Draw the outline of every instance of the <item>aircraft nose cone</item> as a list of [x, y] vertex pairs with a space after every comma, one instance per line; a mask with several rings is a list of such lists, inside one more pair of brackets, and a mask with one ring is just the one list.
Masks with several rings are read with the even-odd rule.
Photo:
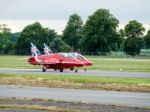
[[87, 61], [85, 65], [88, 66], [92, 66], [94, 64], [90, 61], [88, 61], [88, 63]]
[[89, 62], [90, 67], [92, 65], [94, 64], [91, 62]]

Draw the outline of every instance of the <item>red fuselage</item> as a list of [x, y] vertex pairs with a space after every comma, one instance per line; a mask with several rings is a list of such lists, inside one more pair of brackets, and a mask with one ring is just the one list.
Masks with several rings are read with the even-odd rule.
[[28, 64], [29, 63], [33, 65], [42, 65], [48, 69], [57, 69], [55, 70], [59, 69], [57, 70], [61, 69], [65, 69], [69, 68], [70, 69], [76, 67], [80, 67], [84, 66], [84, 63], [74, 60], [67, 58], [56, 53], [48, 55], [33, 56], [30, 56], [28, 60]]

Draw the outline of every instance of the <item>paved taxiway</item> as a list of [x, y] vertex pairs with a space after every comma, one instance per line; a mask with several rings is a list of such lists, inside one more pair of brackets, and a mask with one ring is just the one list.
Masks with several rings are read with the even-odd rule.
[[146, 72], [124, 72], [108, 71], [99, 71], [89, 70], [87, 71], [79, 70], [78, 73], [74, 73], [74, 71], [67, 70], [63, 70], [65, 71], [61, 73], [59, 71], [49, 70], [46, 72], [44, 73], [40, 70], [42, 69], [22, 69], [6, 68], [0, 68], [0, 73], [15, 73], [28, 74], [26, 73], [35, 74], [60, 74], [71, 75], [69, 74], [78, 75], [93, 76], [105, 76], [120, 77], [129, 77], [144, 78], [150, 78], [150, 73]]
[[11, 98], [9, 97], [24, 98], [35, 98], [48, 99], [52, 99], [60, 101], [71, 101], [87, 103], [105, 104], [110, 105], [128, 106], [131, 107], [143, 107], [150, 108], [150, 93], [143, 93], [125, 92], [106, 91], [87, 90], [71, 89], [52, 88], [33, 87], [29, 87], [25, 86], [26, 87], [20, 86], [0, 85], [0, 97], [4, 97]]

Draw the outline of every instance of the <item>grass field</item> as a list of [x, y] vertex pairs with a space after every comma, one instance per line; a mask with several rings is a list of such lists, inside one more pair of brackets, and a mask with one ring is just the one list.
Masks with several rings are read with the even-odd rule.
[[150, 92], [150, 79], [148, 78], [132, 78], [114, 77], [103, 77], [89, 76], [71, 75], [68, 76], [60, 74], [60, 75], [53, 74], [49, 75], [41, 74], [41, 75], [23, 74], [25, 75], [17, 74], [6, 74], [0, 73], [0, 84], [17, 85], [36, 86], [49, 87], [53, 87], [70, 88], [89, 89], [99, 89], [108, 90], [127, 91], [135, 91], [146, 92]]
[[94, 65], [91, 67], [89, 68], [92, 69], [101, 70], [116, 71], [130, 71], [145, 72], [150, 72], [150, 59], [139, 59], [127, 58], [129, 59], [121, 58], [103, 58], [102, 58], [91, 57], [87, 59], [91, 59], [89, 60], [93, 61]]
[[35, 66], [33, 66], [27, 63], [27, 59], [24, 59], [29, 57], [25, 56], [0, 56], [0, 68], [35, 68]]
[[[94, 57], [86, 57], [94, 63], [94, 65], [90, 67], [87, 68], [89, 69], [100, 70], [117, 71], [129, 71], [146, 72], [150, 72], [150, 59], [139, 59], [127, 58], [129, 59], [121, 58], [108, 58], [96, 57], [92, 56]], [[33, 66], [27, 63], [27, 59], [25, 60], [20, 60], [28, 57], [26, 56], [0, 56], [0, 68], [43, 68], [40, 66]]]

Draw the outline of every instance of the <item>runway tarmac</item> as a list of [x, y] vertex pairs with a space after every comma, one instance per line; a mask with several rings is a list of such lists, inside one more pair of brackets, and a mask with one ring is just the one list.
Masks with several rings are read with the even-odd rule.
[[26, 87], [20, 86], [4, 85], [0, 85], [0, 97], [4, 97], [9, 98], [13, 97], [20, 98], [36, 98], [47, 99], [51, 99], [59, 101], [65, 101], [89, 103], [99, 104], [114, 105], [132, 107], [143, 107], [150, 108], [150, 93], [143, 93], [125, 92], [106, 91], [87, 90], [71, 89], [52, 88], [33, 87], [29, 87], [25, 86]]
[[146, 72], [119, 72], [117, 71], [118, 72], [114, 71], [99, 71], [89, 70], [87, 71], [79, 70], [78, 73], [76, 73], [73, 71], [67, 70], [63, 70], [65, 71], [60, 73], [59, 71], [49, 70], [47, 70], [47, 71], [43, 73], [41, 70], [42, 69], [23, 69], [7, 68], [0, 68], [0, 73], [15, 73], [28, 74], [26, 73], [35, 74], [57, 74], [70, 75], [70, 74], [74, 75], [78, 75], [91, 76], [106, 76], [110, 77], [108, 76], [113, 77], [129, 77], [144, 78], [150, 78], [150, 73]]

